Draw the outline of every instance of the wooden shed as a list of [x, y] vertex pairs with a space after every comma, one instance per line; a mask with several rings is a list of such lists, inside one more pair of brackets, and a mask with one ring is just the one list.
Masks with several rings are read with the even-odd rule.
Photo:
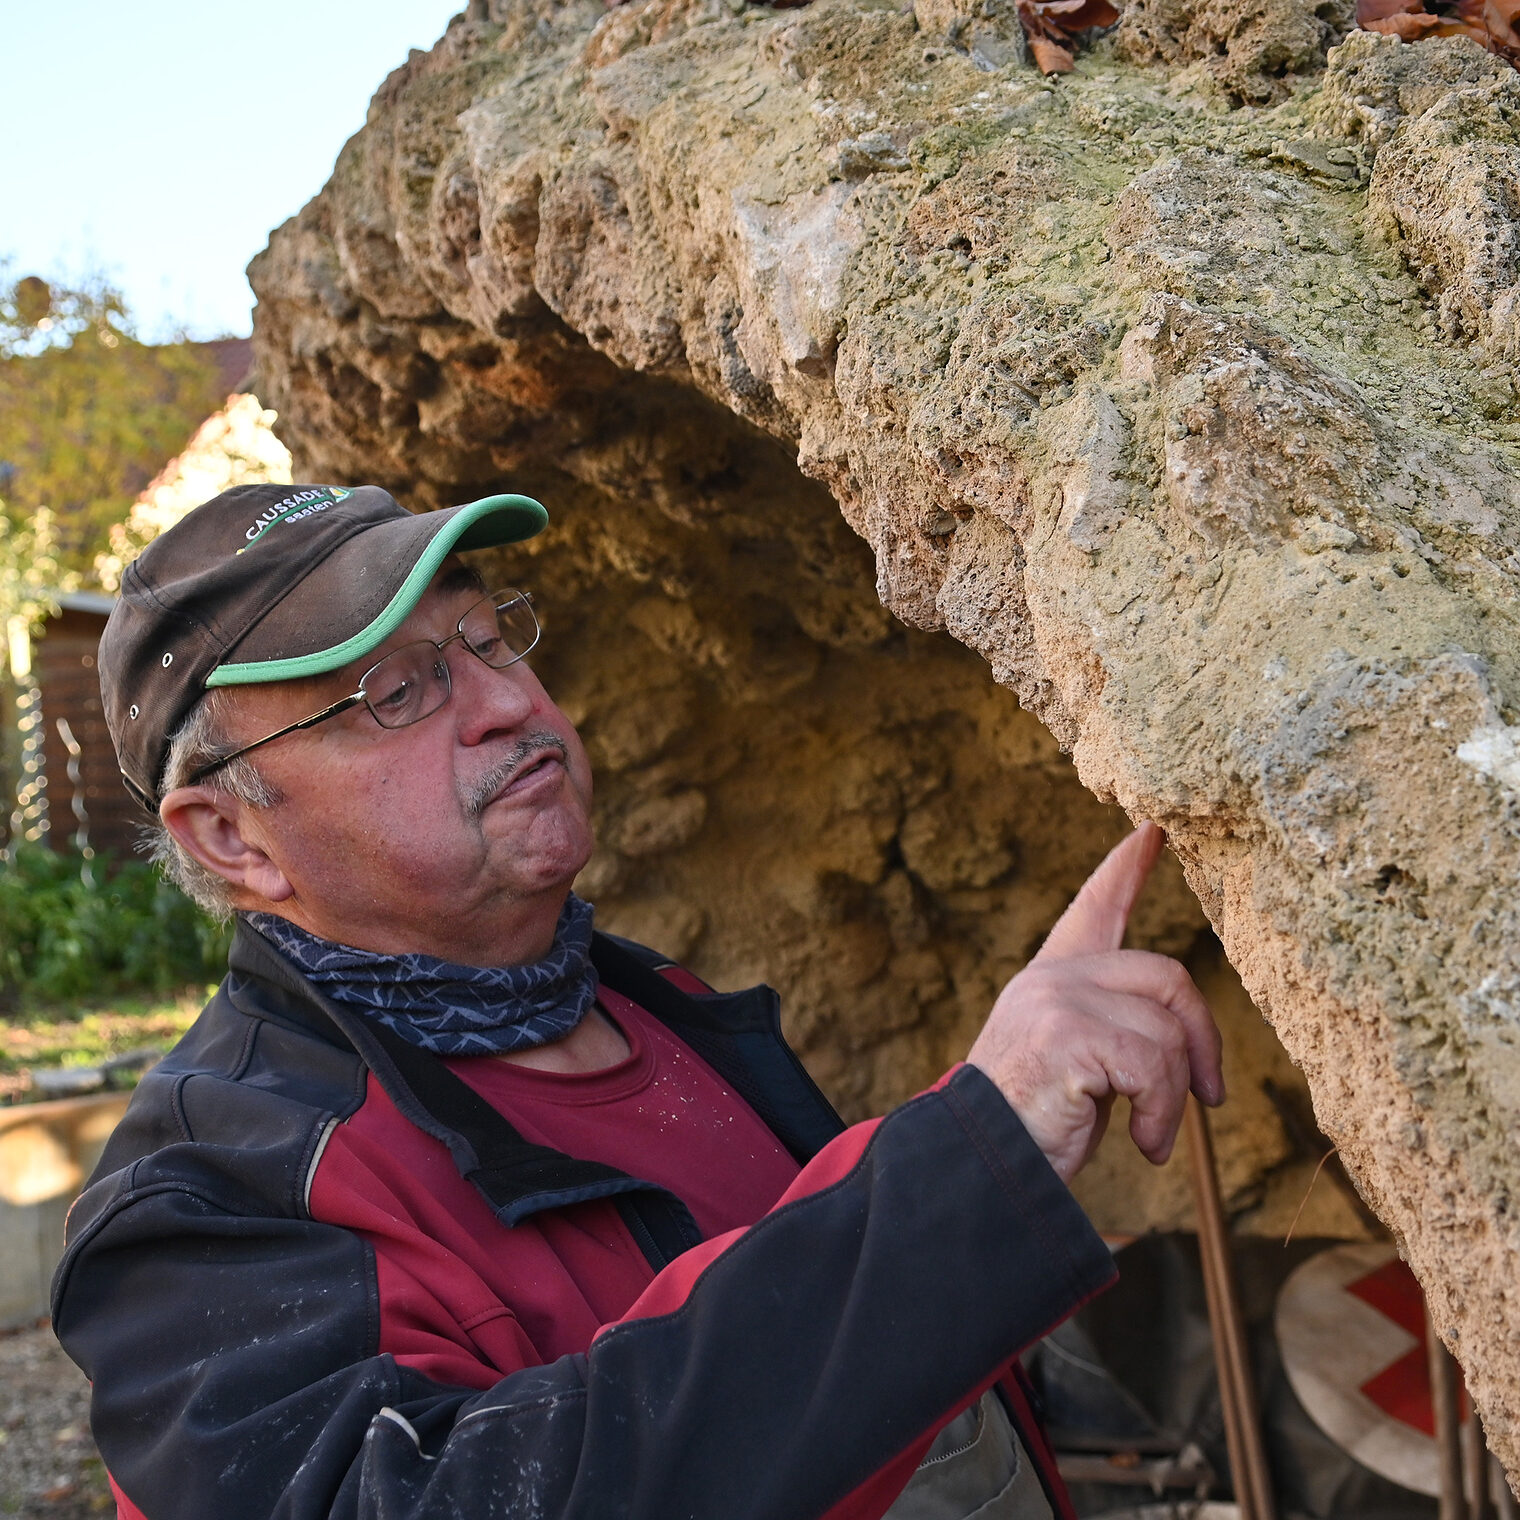
[[59, 611], [47, 619], [38, 633], [11, 628], [11, 672], [17, 688], [22, 745], [21, 773], [11, 832], [61, 849], [78, 848], [89, 858], [106, 853], [120, 859], [131, 857], [144, 817], [122, 783], [102, 709], [96, 665], [99, 640], [115, 598], [100, 593], [73, 592], [56, 595]]

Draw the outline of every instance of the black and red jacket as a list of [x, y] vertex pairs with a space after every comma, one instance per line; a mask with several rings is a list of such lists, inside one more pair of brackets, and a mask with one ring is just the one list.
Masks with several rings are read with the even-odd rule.
[[[885, 1512], [946, 1420], [999, 1378], [1058, 1515], [1070, 1512], [1009, 1368], [1016, 1354], [1113, 1279], [1110, 1255], [995, 1087], [967, 1066], [881, 1120], [845, 1129], [780, 1037], [775, 995], [767, 988], [720, 996], [638, 947], [598, 934], [592, 955], [603, 983], [656, 1015], [743, 1097], [803, 1166], [796, 1185], [751, 1229], [702, 1242], [678, 1198], [611, 1168], [530, 1144], [439, 1061], [323, 996], [264, 939], [240, 924], [226, 980], [187, 1037], [144, 1081], [71, 1218], [52, 1300], [55, 1331], [93, 1383], [92, 1426], [125, 1516], [152, 1520], [489, 1517], [604, 1520], [874, 1520]], [[489, 1387], [438, 1382], [392, 1355], [374, 1251], [359, 1234], [312, 1215], [311, 1188], [333, 1134], [371, 1101], [391, 1103], [421, 1144], [441, 1145], [488, 1205], [507, 1260], [535, 1222], [590, 1205], [648, 1261], [648, 1287], [580, 1351], [543, 1364], [490, 1368]]]

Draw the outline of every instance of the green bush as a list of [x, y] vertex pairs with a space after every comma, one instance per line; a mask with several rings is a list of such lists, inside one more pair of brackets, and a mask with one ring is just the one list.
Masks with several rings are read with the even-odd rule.
[[146, 863], [93, 861], [94, 887], [82, 881], [80, 857], [35, 846], [22, 846], [10, 862], [0, 862], [0, 1003], [12, 1010], [25, 1003], [94, 999], [123, 992], [164, 993], [192, 982], [216, 981], [225, 970], [230, 927], [212, 922]]

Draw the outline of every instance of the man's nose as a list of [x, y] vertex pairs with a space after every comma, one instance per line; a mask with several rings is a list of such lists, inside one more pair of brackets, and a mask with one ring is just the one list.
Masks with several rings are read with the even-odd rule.
[[523, 661], [501, 668], [494, 668], [457, 643], [443, 652], [449, 663], [456, 728], [463, 743], [479, 743], [491, 734], [520, 727], [534, 713], [539, 686]]

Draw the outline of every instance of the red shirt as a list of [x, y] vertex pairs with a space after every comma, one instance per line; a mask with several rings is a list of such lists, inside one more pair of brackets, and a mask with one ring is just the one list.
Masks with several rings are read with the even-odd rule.
[[688, 1205], [705, 1238], [753, 1224], [769, 1210], [801, 1170], [749, 1106], [711, 1068], [656, 1019], [622, 995], [601, 988], [598, 1001], [626, 1037], [631, 1052], [625, 1060], [600, 1072], [571, 1074], [544, 1071], [489, 1057], [449, 1060], [448, 1066], [510, 1121], [526, 1139], [581, 1159], [598, 1161], [668, 1189]]
[[[586, 1350], [600, 1326], [621, 1318], [653, 1279], [653, 1271], [610, 1200], [597, 1200], [530, 1217], [516, 1227], [510, 1271], [493, 1246], [501, 1229], [485, 1199], [459, 1173], [445, 1146], [404, 1121], [378, 1082], [370, 1081], [363, 1106], [333, 1132], [313, 1176], [309, 1202], [313, 1217], [357, 1232], [375, 1251], [382, 1325], [381, 1349], [441, 1382], [483, 1389], [510, 1371]], [[492, 1057], [454, 1058], [446, 1063], [529, 1139], [664, 1186], [685, 1202], [707, 1238], [756, 1222], [797, 1177], [800, 1168], [743, 1100], [712, 1069], [644, 1010], [605, 987], [599, 997], [631, 1046], [627, 1059], [601, 1072], [574, 1075], [538, 1071]]]

